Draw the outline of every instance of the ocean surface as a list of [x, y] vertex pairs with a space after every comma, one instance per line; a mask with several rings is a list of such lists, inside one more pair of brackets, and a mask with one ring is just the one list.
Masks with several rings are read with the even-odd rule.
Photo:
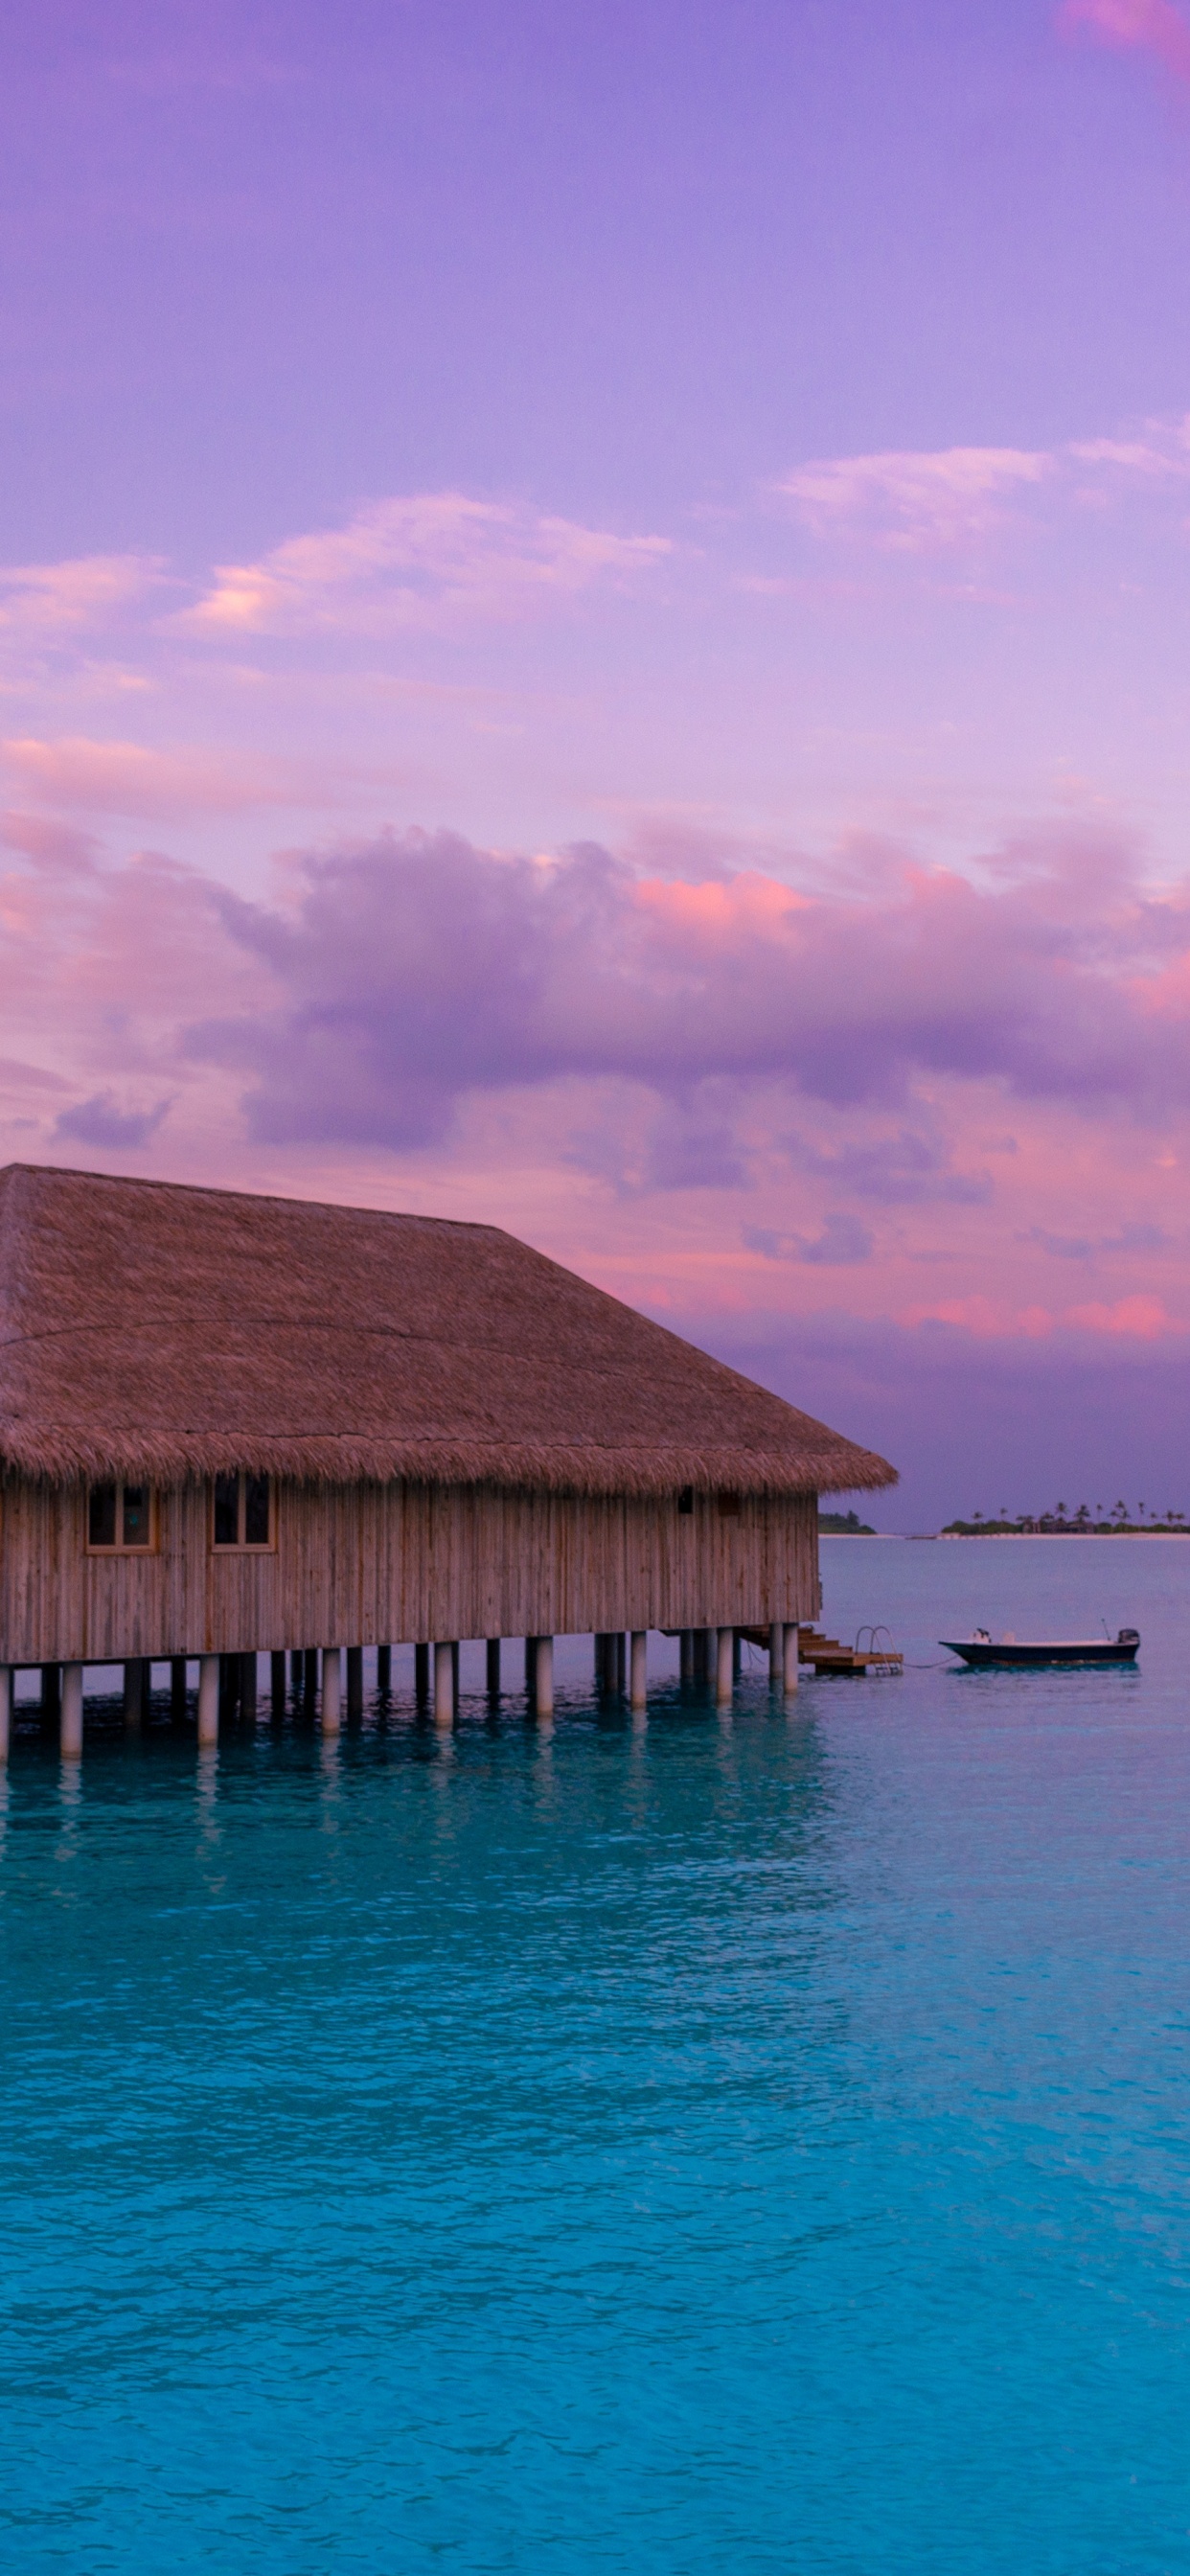
[[[1120, 2576], [1190, 2569], [1190, 1541], [934, 1542], [826, 1540], [826, 1623], [836, 1635], [884, 1619], [910, 1659], [902, 1681], [806, 1681], [787, 1717], [756, 1659], [727, 1721], [672, 1679], [657, 1682], [646, 1727], [592, 1700], [589, 1646], [560, 1649], [558, 1717], [548, 1736], [527, 1722], [514, 1649], [499, 1711], [488, 1710], [479, 1651], [464, 1650], [461, 1722], [448, 1745], [414, 1711], [410, 1657], [397, 1657], [393, 1703], [328, 1746], [299, 1718], [229, 1735], [213, 1758], [159, 1716], [137, 1742], [92, 1701], [84, 1762], [67, 1775], [23, 1715], [2, 1797], [3, 2039], [0, 2564], [7, 2571], [236, 2576], [594, 2571], [713, 2575]], [[1139, 1626], [1138, 1672], [972, 1676], [950, 1666], [936, 1640], [973, 1627], [1082, 1634]]]

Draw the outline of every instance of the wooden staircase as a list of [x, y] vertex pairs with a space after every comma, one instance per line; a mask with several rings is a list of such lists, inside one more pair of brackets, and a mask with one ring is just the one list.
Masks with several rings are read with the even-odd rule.
[[861, 1647], [858, 1637], [854, 1648], [824, 1635], [811, 1626], [801, 1626], [799, 1630], [799, 1654], [801, 1662], [812, 1665], [816, 1674], [849, 1674], [866, 1676], [870, 1673], [896, 1675], [903, 1671], [904, 1654], [892, 1648], [891, 1641], [886, 1645], [876, 1645], [876, 1635], [888, 1632], [860, 1629], [859, 1638], [867, 1635], [871, 1641], [867, 1647]]
[[[887, 1637], [887, 1630], [860, 1628], [855, 1646], [849, 1646], [826, 1636], [811, 1625], [799, 1625], [799, 1660], [804, 1665], [812, 1666], [816, 1674], [897, 1676], [903, 1672], [904, 1656], [889, 1643], [877, 1645], [877, 1637]], [[768, 1647], [769, 1631], [761, 1628], [742, 1628], [739, 1634], [758, 1646]], [[859, 1641], [866, 1636], [870, 1642], [865, 1648]]]

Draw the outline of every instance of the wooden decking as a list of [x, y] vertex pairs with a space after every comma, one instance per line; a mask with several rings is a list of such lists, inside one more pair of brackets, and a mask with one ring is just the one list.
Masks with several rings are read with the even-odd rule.
[[892, 1648], [891, 1643], [876, 1645], [876, 1636], [886, 1636], [885, 1630], [860, 1630], [858, 1638], [868, 1637], [869, 1644], [849, 1647], [811, 1627], [799, 1627], [799, 1655], [802, 1663], [812, 1665], [816, 1674], [866, 1675], [870, 1674], [899, 1675], [903, 1670], [904, 1654]]
[[[896, 1676], [903, 1672], [904, 1654], [894, 1648], [885, 1628], [861, 1628], [854, 1646], [847, 1646], [806, 1624], [799, 1626], [799, 1661], [806, 1666], [812, 1666], [816, 1674]], [[738, 1633], [763, 1649], [770, 1643], [768, 1630], [757, 1627], [744, 1627]]]

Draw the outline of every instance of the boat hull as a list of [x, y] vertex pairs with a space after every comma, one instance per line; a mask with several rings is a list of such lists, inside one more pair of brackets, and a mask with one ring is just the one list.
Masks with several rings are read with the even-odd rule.
[[1113, 1640], [1001, 1643], [985, 1640], [939, 1641], [973, 1669], [996, 1668], [1018, 1669], [1071, 1666], [1134, 1666], [1141, 1639], [1134, 1634]]

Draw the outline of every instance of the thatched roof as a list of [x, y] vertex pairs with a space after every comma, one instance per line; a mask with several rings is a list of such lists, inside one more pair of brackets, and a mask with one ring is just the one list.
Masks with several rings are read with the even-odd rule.
[[584, 1493], [671, 1493], [685, 1485], [760, 1494], [874, 1488], [896, 1480], [888, 1465], [495, 1227], [15, 1165], [0, 1173], [0, 1462], [44, 1478], [140, 1474], [164, 1482], [234, 1467], [309, 1480], [406, 1479]]

